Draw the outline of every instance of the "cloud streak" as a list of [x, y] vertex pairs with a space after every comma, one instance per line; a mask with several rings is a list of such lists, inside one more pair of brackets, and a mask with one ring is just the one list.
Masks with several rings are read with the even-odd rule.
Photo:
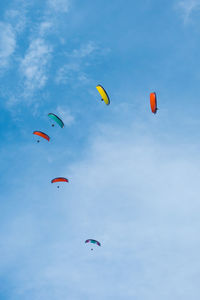
[[60, 68], [57, 72], [56, 81], [57, 84], [71, 84], [75, 85], [79, 84], [84, 85], [91, 84], [92, 81], [85, 69], [90, 64], [90, 60], [96, 56], [100, 55], [104, 55], [106, 53], [101, 52], [97, 44], [92, 41], [89, 41], [88, 43], [81, 45], [79, 49], [74, 49], [71, 53], [67, 53], [66, 55], [68, 62], [61, 67]]
[[[53, 56], [54, 46], [47, 37], [51, 33], [55, 23], [59, 22], [59, 15], [68, 12], [69, 5], [69, 1], [63, 0], [48, 0], [46, 3], [46, 8], [42, 17], [43, 21], [37, 25], [38, 28], [31, 38], [29, 47], [24, 57], [21, 61], [20, 69], [22, 76], [25, 80], [25, 94], [34, 94], [34, 92], [43, 88], [46, 84], [49, 78], [48, 74], [48, 70], [51, 64]], [[50, 17], [53, 13], [54, 18]], [[55, 16], [55, 12], [57, 13]]]
[[36, 90], [34, 89], [39, 89], [45, 86], [47, 80], [47, 76], [46, 74], [48, 65], [51, 58], [52, 49], [51, 45], [48, 45], [43, 39], [39, 38], [32, 41], [23, 60], [22, 60], [20, 69], [25, 79], [25, 88], [30, 92]]
[[49, 0], [47, 1], [49, 8], [50, 9], [55, 12], [59, 12], [66, 13], [69, 11], [70, 1], [68, 0]]
[[14, 52], [16, 47], [16, 36], [14, 31], [11, 25], [3, 22], [0, 22], [0, 68], [4, 68], [8, 66], [10, 59]]
[[82, 58], [86, 57], [90, 55], [95, 51], [99, 49], [98, 48], [96, 44], [94, 42], [90, 41], [86, 44], [81, 46], [80, 49], [74, 49], [71, 55], [74, 57], [78, 58]]
[[188, 22], [190, 17], [193, 12], [199, 10], [200, 8], [200, 1], [198, 0], [183, 0], [178, 2], [178, 6], [181, 10], [183, 14], [184, 22], [186, 23]]

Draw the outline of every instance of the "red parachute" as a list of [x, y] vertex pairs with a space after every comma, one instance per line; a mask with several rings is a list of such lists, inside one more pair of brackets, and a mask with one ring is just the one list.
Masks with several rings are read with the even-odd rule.
[[[35, 131], [32, 133], [43, 138], [47, 140], [48, 141], [50, 141], [50, 137], [46, 134], [43, 132], [39, 131]], [[41, 141], [37, 140], [38, 143]]]
[[156, 114], [157, 110], [158, 110], [157, 105], [157, 100], [156, 93], [154, 92], [152, 93], [150, 93], [150, 104], [152, 112], [152, 113]]
[[[69, 182], [67, 178], [62, 177], [58, 177], [53, 179], [52, 178], [51, 183], [62, 182]], [[59, 188], [59, 186], [56, 187]]]

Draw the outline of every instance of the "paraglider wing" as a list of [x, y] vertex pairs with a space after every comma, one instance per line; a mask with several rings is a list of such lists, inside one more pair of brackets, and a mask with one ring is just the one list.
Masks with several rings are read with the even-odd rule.
[[150, 104], [152, 112], [152, 113], [156, 114], [158, 108], [157, 107], [157, 100], [156, 93], [154, 92], [152, 93], [150, 93]]
[[56, 115], [52, 113], [49, 113], [48, 116], [53, 120], [62, 128], [64, 127], [64, 124], [62, 120]]
[[34, 131], [33, 134], [37, 135], [47, 140], [48, 141], [50, 141], [50, 137], [46, 134], [40, 131]]
[[57, 177], [59, 178], [55, 178], [51, 180], [51, 183], [60, 182], [69, 182], [67, 178], [61, 177]]
[[106, 105], [109, 105], [110, 104], [110, 100], [108, 95], [104, 88], [100, 85], [97, 85], [96, 87], [101, 96], [102, 100], [104, 101]]
[[100, 242], [96, 241], [98, 240], [91, 239], [87, 239], [85, 242], [85, 243], [89, 243], [96, 244], [99, 246], [101, 246]]

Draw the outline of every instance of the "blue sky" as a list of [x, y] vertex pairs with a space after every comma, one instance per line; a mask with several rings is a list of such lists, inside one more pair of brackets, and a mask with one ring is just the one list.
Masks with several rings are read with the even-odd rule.
[[[199, 182], [200, 144], [199, 140], [200, 80], [199, 62], [200, 0], [161, 1], [157, 0], [123, 1], [54, 0], [36, 1], [13, 0], [0, 2], [0, 106], [1, 110], [0, 129], [0, 163], [1, 173], [0, 190], [0, 299], [18, 300], [97, 299], [174, 300], [199, 299], [199, 252], [200, 242], [199, 235], [200, 225]], [[102, 103], [95, 86], [102, 83], [110, 97], [112, 103], [108, 107]], [[65, 123], [64, 129], [52, 127], [47, 115], [49, 111], [58, 114]], [[150, 114], [149, 93], [153, 91], [157, 91], [159, 111], [157, 115]], [[42, 141], [39, 145], [32, 133], [35, 129], [43, 131], [51, 136], [51, 142]], [[50, 183], [51, 179], [62, 175], [69, 179], [69, 183], [58, 189]], [[96, 247], [92, 253], [84, 242], [88, 238], [94, 238], [102, 242], [102, 248]]]

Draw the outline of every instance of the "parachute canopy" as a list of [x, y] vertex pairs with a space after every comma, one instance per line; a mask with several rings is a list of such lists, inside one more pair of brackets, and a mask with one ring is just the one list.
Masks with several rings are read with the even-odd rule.
[[40, 131], [34, 131], [33, 134], [37, 135], [47, 140], [48, 142], [50, 139], [50, 137], [46, 134]]
[[52, 113], [49, 113], [48, 116], [54, 121], [62, 128], [64, 127], [64, 124], [62, 120], [56, 115]]
[[150, 93], [150, 104], [152, 112], [152, 113], [156, 114], [158, 108], [157, 107], [157, 100], [156, 93], [154, 92], [152, 93]]
[[69, 182], [67, 178], [62, 177], [58, 177], [53, 179], [52, 178], [51, 183], [60, 182]]
[[110, 104], [110, 100], [108, 95], [104, 88], [100, 85], [97, 85], [96, 87], [101, 96], [102, 100], [104, 101], [106, 105], [109, 105]]
[[90, 239], [88, 239], [84, 242], [86, 243], [90, 243], [95, 244], [99, 246], [101, 246], [100, 242], [96, 241], [98, 240]]

